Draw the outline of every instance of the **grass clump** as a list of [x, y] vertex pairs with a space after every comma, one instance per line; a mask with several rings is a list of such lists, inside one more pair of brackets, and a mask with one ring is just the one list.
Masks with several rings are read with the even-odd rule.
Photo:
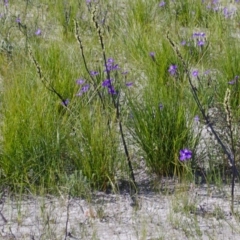
[[[182, 106], [178, 104], [179, 96], [181, 93], [178, 94], [174, 89], [178, 91], [174, 83], [164, 89], [171, 89], [174, 93], [167, 96], [162, 95], [162, 97], [160, 92], [158, 99], [151, 90], [145, 93], [146, 94], [143, 98], [141, 102], [137, 104], [136, 102], [132, 103], [132, 125], [129, 126], [132, 130], [133, 138], [136, 140], [140, 147], [144, 152], [147, 164], [153, 173], [154, 171], [158, 176], [179, 174], [179, 169], [180, 165], [178, 151], [183, 148], [191, 145], [190, 134], [190, 130], [187, 124], [186, 115], [186, 109]], [[156, 91], [162, 91], [156, 88]]]

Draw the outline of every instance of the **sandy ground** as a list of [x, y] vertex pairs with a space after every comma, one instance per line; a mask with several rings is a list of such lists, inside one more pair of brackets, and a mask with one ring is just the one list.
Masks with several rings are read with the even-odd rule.
[[0, 239], [101, 239], [116, 239], [125, 240], [146, 239], [150, 240], [163, 239], [240, 239], [240, 215], [239, 208], [240, 198], [239, 185], [236, 186], [236, 195], [234, 203], [235, 211], [234, 215], [231, 214], [230, 207], [231, 200], [230, 195], [230, 186], [224, 186], [220, 187], [201, 185], [203, 186], [172, 184], [168, 181], [170, 183], [167, 187], [168, 191], [163, 191], [156, 193], [149, 191], [145, 192], [140, 190], [138, 197], [139, 203], [139, 207], [132, 206], [131, 198], [128, 193], [116, 194], [107, 194], [99, 192], [93, 194], [90, 202], [85, 199], [78, 199], [63, 197], [56, 198], [51, 196], [45, 197], [25, 197], [21, 202], [7, 197], [2, 197], [1, 205], [0, 228]]

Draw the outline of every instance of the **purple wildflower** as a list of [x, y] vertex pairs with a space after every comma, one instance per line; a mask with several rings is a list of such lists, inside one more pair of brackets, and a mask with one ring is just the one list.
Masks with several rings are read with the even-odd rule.
[[198, 40], [197, 45], [199, 46], [203, 46], [205, 43], [206, 42], [202, 40]]
[[149, 55], [151, 57], [154, 62], [155, 60], [155, 52], [150, 52]]
[[90, 75], [93, 76], [97, 76], [99, 73], [100, 72], [94, 71], [90, 71]]
[[168, 70], [168, 71], [172, 76], [176, 74], [177, 70], [177, 65], [170, 65], [169, 69]]
[[199, 71], [197, 70], [193, 70], [192, 73], [193, 78], [194, 77], [198, 77]]
[[107, 72], [115, 70], [119, 70], [120, 69], [118, 65], [119, 64], [114, 64], [114, 59], [112, 58], [108, 58], [105, 68], [105, 72]]
[[66, 108], [69, 103], [70, 102], [69, 99], [65, 99], [67, 100], [63, 100], [61, 103], [61, 105], [65, 106]]
[[234, 79], [230, 81], [229, 80], [228, 84], [232, 85], [236, 83], [236, 80]]
[[162, 103], [159, 104], [159, 109], [162, 110], [163, 110], [164, 107]]
[[81, 95], [89, 90], [90, 86], [91, 85], [87, 84], [83, 86], [77, 95], [77, 96], [81, 96]]
[[85, 80], [83, 79], [78, 79], [77, 81], [76, 79], [76, 84], [80, 85], [84, 84]]
[[113, 95], [117, 94], [117, 93], [113, 86], [111, 84], [109, 87], [108, 85], [108, 90], [109, 94], [113, 94]]
[[89, 89], [90, 85], [89, 84], [87, 84], [85, 85], [81, 88], [82, 93], [83, 92], [87, 92]]
[[193, 38], [198, 37], [205, 37], [206, 34], [203, 32], [195, 32], [197, 33], [193, 33]]
[[180, 161], [185, 161], [190, 159], [191, 157], [192, 159], [192, 151], [188, 149], [182, 149], [184, 150], [180, 150], [180, 158], [179, 156]]
[[16, 23], [21, 23], [21, 21], [19, 17], [16, 18]]
[[128, 82], [125, 84], [128, 88], [129, 87], [133, 86], [133, 82]]
[[223, 10], [223, 15], [224, 13], [225, 18], [228, 18], [232, 16], [236, 13], [236, 8], [229, 8], [225, 7]]
[[199, 33], [197, 32], [198, 33], [193, 33], [192, 37], [195, 38], [195, 37], [199, 37]]
[[159, 7], [163, 7], [167, 4], [166, 3], [165, 1], [161, 1], [159, 4]]
[[196, 122], [199, 122], [199, 116], [197, 114], [194, 118], [195, 123]]
[[117, 93], [113, 86], [112, 87], [112, 83], [113, 79], [106, 79], [102, 82], [102, 86], [105, 87], [109, 88], [108, 89], [108, 92], [111, 94], [117, 94]]
[[112, 63], [110, 64], [114, 63], [114, 59], [112, 58], [108, 58], [107, 61], [107, 63]]
[[232, 85], [236, 83], [239, 77], [240, 76], [235, 76], [233, 80], [229, 81], [228, 84]]
[[107, 87], [111, 86], [111, 82], [114, 80], [111, 79], [105, 79], [102, 83], [103, 88], [104, 87]]
[[128, 71], [125, 71], [120, 74], [124, 75], [127, 75], [128, 73]]
[[186, 41], [184, 40], [182, 41], [181, 42], [182, 47], [183, 46], [186, 45]]
[[35, 33], [35, 35], [39, 36], [40, 34], [41, 36], [41, 31], [42, 30], [38, 29], [37, 30]]
[[150, 57], [154, 57], [155, 56], [155, 52], [151, 52], [149, 53]]

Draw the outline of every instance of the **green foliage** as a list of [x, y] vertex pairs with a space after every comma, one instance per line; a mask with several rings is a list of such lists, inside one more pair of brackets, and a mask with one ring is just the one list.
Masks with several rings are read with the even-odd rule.
[[212, 17], [210, 13], [212, 10], [207, 8], [205, 3], [201, 2], [203, 1], [197, 1], [192, 0], [188, 1], [180, 1], [172, 3], [175, 15], [175, 22], [185, 27], [193, 26], [198, 27], [208, 27]]
[[[186, 109], [183, 105], [179, 104], [179, 101], [183, 101], [183, 97], [177, 88], [181, 86], [174, 86], [174, 84], [170, 84], [167, 88], [163, 86], [161, 90], [157, 88], [146, 91], [141, 103], [131, 102], [132, 119], [131, 120], [130, 131], [132, 131], [133, 136], [145, 154], [146, 161], [152, 172], [154, 172], [159, 175], [170, 175], [179, 174], [180, 170], [179, 154], [179, 150], [187, 146], [191, 145], [190, 138], [191, 138], [189, 126], [187, 126], [186, 113]], [[168, 92], [168, 96], [164, 95], [164, 91]], [[159, 98], [155, 97], [158, 92]]]
[[[192, 97], [186, 71], [183, 63], [176, 52], [176, 47], [185, 60], [199, 98], [206, 111], [212, 105], [222, 103], [228, 82], [239, 76], [239, 52], [237, 32], [233, 32], [237, 26], [239, 16], [229, 16], [213, 9], [213, 4], [206, 1], [166, 1], [165, 6], [159, 6], [159, 1], [128, 1], [124, 3], [117, 1], [101, 1], [97, 4], [93, 2], [87, 5], [84, 1], [10, 1], [8, 8], [1, 2], [0, 48], [1, 124], [1, 134], [0, 177], [1, 183], [22, 191], [29, 189], [36, 192], [43, 191], [56, 193], [60, 189], [64, 188], [71, 191], [73, 195], [82, 194], [89, 189], [107, 190], [110, 183], [114, 185], [118, 171], [128, 172], [122, 156], [125, 154], [120, 143], [119, 122], [123, 124], [124, 133], [128, 129], [144, 156], [150, 171], [160, 175], [171, 175], [190, 172], [179, 160], [179, 150], [183, 148], [194, 148], [194, 141], [192, 131], [192, 120], [196, 113], [196, 105]], [[103, 53], [115, 59], [120, 68], [111, 72], [110, 77], [114, 79], [114, 86], [120, 95], [110, 95], [107, 87], [103, 88], [102, 83], [106, 78]], [[239, 112], [239, 80], [230, 86], [232, 92], [231, 105], [235, 118]], [[75, 35], [74, 18], [79, 22], [79, 36], [83, 44], [85, 63]], [[75, 84], [80, 77], [91, 87], [87, 93], [77, 96], [82, 86]], [[199, 38], [193, 38], [193, 33], [205, 33], [203, 46], [198, 46]], [[91, 14], [95, 5], [99, 29], [94, 27]], [[39, 70], [28, 55], [27, 46], [31, 46], [33, 55], [39, 66]], [[167, 39], [167, 31], [176, 45], [175, 51]], [[177, 66], [177, 74], [170, 74], [169, 69], [172, 64]], [[105, 44], [104, 52], [99, 42], [98, 29]], [[91, 77], [88, 70], [98, 71], [99, 75]], [[198, 77], [192, 75], [192, 69], [198, 69], [199, 73]], [[132, 81], [133, 85], [127, 90], [126, 83]], [[61, 101], [69, 99], [67, 107]], [[41, 29], [41, 34], [36, 34], [37, 28]], [[205, 70], [210, 70], [209, 75], [205, 74]], [[130, 73], [123, 75], [124, 70]], [[180, 45], [184, 39], [186, 44]], [[148, 55], [154, 51], [154, 56]], [[158, 108], [161, 103], [163, 108]]]
[[72, 167], [74, 169], [81, 169], [83, 174], [93, 188], [105, 190], [109, 187], [108, 185], [109, 181], [115, 182], [116, 167], [120, 162], [118, 151], [119, 142], [117, 141], [116, 126], [113, 119], [109, 118], [109, 112], [105, 113], [100, 104], [100, 102], [90, 102], [92, 103], [82, 108], [72, 117], [68, 118], [68, 123], [74, 123], [70, 126], [73, 128], [72, 136], [68, 138], [67, 148], [71, 149]]

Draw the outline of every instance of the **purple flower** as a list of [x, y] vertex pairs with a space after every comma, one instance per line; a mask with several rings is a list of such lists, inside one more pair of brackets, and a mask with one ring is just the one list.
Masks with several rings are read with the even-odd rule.
[[229, 80], [228, 84], [232, 85], [236, 83], [236, 80], [234, 79], [230, 81]]
[[203, 46], [205, 43], [206, 42], [202, 40], [198, 40], [197, 45], [199, 46]]
[[103, 71], [107, 72], [115, 70], [119, 70], [120, 69], [118, 65], [119, 64], [114, 64], [114, 59], [112, 58], [108, 58], [105, 68], [105, 70]]
[[203, 32], [195, 32], [197, 33], [193, 33], [192, 37], [193, 35], [193, 38], [198, 37], [205, 37], [206, 34]]
[[199, 37], [199, 33], [197, 32], [198, 33], [193, 33], [192, 37], [195, 38], [195, 37]]
[[117, 93], [113, 86], [111, 84], [109, 87], [108, 85], [108, 90], [109, 94], [113, 94], [113, 95], [117, 94]]
[[114, 63], [114, 59], [112, 58], [108, 58], [107, 63], [109, 63], [113, 64]]
[[111, 79], [105, 79], [102, 83], [103, 88], [104, 87], [107, 87], [111, 86], [111, 82], [114, 80]]
[[91, 0], [86, 0], [86, 4], [89, 5], [91, 2]]
[[87, 92], [89, 90], [90, 86], [91, 85], [88, 84], [84, 85], [81, 89], [82, 92]]
[[112, 70], [119, 70], [120, 68], [117, 63], [116, 65], [114, 65]]
[[17, 17], [16, 20], [17, 23], [21, 23], [21, 21], [19, 17]]
[[63, 100], [61, 103], [61, 105], [65, 106], [66, 108], [69, 103], [70, 102], [69, 99], [65, 99], [67, 100]]
[[128, 71], [125, 71], [120, 74], [127, 75], [128, 73]]
[[196, 122], [199, 122], [199, 116], [197, 114], [194, 118], [195, 123]]
[[9, 3], [8, 4], [8, 0], [4, 0], [4, 5], [7, 7]]
[[39, 36], [40, 34], [41, 36], [41, 31], [42, 30], [38, 29], [37, 30], [35, 33], [35, 35]]
[[229, 81], [228, 84], [232, 85], [236, 83], [239, 77], [240, 76], [235, 76], [233, 80]]
[[172, 76], [176, 74], [177, 70], [177, 65], [170, 65], [169, 69], [168, 70], [168, 71]]
[[99, 74], [97, 71], [90, 71], [90, 75], [93, 76], [95, 76]]
[[150, 57], [155, 57], [155, 52], [151, 52], [149, 53]]
[[236, 9], [235, 8], [229, 9], [226, 7], [223, 9], [223, 13], [226, 19], [227, 18], [232, 16], [236, 13]]
[[91, 85], [87, 84], [85, 85], [81, 88], [81, 89], [78, 94], [75, 95], [80, 96], [81, 96], [81, 95], [89, 90], [90, 86]]
[[[112, 83], [113, 79], [106, 79], [102, 82], [102, 86], [105, 87], [109, 88], [108, 89], [109, 94], [117, 94], [117, 93], [112, 85]], [[128, 84], [130, 84], [129, 82]]]
[[151, 57], [154, 62], [155, 60], [155, 52], [150, 52], [149, 55]]
[[159, 104], [159, 109], [162, 110], [163, 110], [164, 107], [162, 103]]
[[125, 84], [127, 87], [131, 87], [133, 84], [133, 82], [128, 82]]
[[186, 41], [184, 40], [182, 41], [181, 42], [182, 47], [183, 46], [186, 45]]
[[199, 46], [203, 46], [205, 43], [205, 38], [206, 34], [203, 32], [196, 32], [194, 33], [193, 33], [192, 37], [197, 39], [197, 45]]
[[197, 77], [199, 73], [199, 71], [197, 70], [193, 70], [192, 72], [192, 76], [195, 77]]
[[184, 150], [180, 150], [180, 156], [179, 157], [180, 161], [185, 161], [190, 159], [191, 157], [192, 159], [192, 151], [188, 149], [182, 149]]
[[161, 1], [159, 4], [159, 7], [164, 7], [166, 3], [165, 1]]
[[85, 80], [83, 79], [78, 79], [77, 81], [76, 79], [76, 84], [80, 85], [84, 84]]

